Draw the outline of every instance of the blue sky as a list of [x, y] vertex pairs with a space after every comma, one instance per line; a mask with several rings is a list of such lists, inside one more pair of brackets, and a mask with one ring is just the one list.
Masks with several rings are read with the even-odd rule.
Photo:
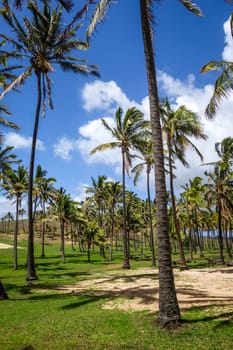
[[[54, 110], [47, 109], [45, 119], [41, 118], [39, 127], [36, 162], [52, 176], [57, 179], [56, 187], [63, 187], [76, 199], [84, 199], [85, 186], [91, 185], [91, 176], [96, 178], [100, 175], [106, 175], [109, 179], [121, 180], [121, 160], [119, 150], [89, 156], [90, 150], [101, 143], [111, 141], [110, 135], [101, 125], [99, 118], [104, 117], [112, 124], [115, 111], [120, 106], [125, 110], [132, 106], [136, 106], [142, 110], [149, 119], [147, 85], [142, 40], [140, 28], [139, 1], [133, 0], [118, 0], [111, 6], [103, 23], [99, 25], [91, 42], [91, 48], [77, 56], [86, 58], [90, 64], [98, 64], [101, 75], [100, 79], [92, 78], [84, 78], [80, 76], [62, 72], [57, 69], [52, 75]], [[214, 0], [195, 1], [203, 9], [204, 17], [200, 18], [191, 14], [176, 0], [167, 0], [155, 5], [155, 45], [159, 92], [160, 97], [167, 96], [174, 107], [184, 104], [199, 115], [209, 140], [195, 143], [204, 155], [204, 163], [216, 159], [214, 144], [227, 136], [232, 136], [232, 118], [233, 98], [223, 101], [214, 121], [207, 121], [203, 113], [211, 95], [216, 75], [212, 73], [201, 75], [200, 70], [202, 66], [211, 60], [232, 60], [233, 48], [228, 19], [233, 7], [222, 0]], [[14, 145], [16, 154], [28, 168], [30, 153], [30, 139], [33, 127], [36, 99], [36, 85], [33, 77], [29, 79], [19, 93], [10, 92], [3, 100], [13, 115], [13, 120], [22, 127], [18, 133], [7, 132], [5, 136], [5, 144]], [[189, 178], [202, 174], [204, 170], [200, 165], [200, 160], [190, 151], [187, 156], [190, 163], [190, 169], [184, 169], [181, 164], [177, 164], [176, 192], [180, 191], [180, 185], [187, 183]], [[127, 180], [129, 189], [138, 192], [141, 197], [145, 195], [145, 178], [142, 176], [136, 189], [133, 185], [132, 177]], [[0, 215], [13, 210], [2, 196], [0, 202]], [[1, 32], [5, 31], [1, 23]]]

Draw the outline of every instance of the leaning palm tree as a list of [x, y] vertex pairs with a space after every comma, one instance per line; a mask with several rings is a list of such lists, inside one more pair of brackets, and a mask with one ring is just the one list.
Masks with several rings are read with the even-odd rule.
[[109, 149], [120, 148], [121, 152], [122, 160], [122, 182], [123, 190], [122, 188], [123, 200], [123, 232], [124, 254], [124, 259], [123, 268], [128, 269], [130, 268], [129, 255], [129, 239], [126, 227], [126, 217], [125, 194], [125, 176], [126, 172], [129, 173], [129, 169], [132, 163], [132, 155], [129, 151], [139, 149], [145, 142], [145, 136], [148, 132], [149, 122], [143, 119], [143, 113], [134, 107], [128, 109], [124, 117], [122, 108], [118, 108], [115, 114], [115, 119], [116, 123], [115, 127], [111, 127], [103, 117], [101, 121], [106, 129], [111, 133], [112, 137], [116, 140], [108, 143], [102, 144], [98, 146], [91, 151], [91, 154]]
[[0, 33], [0, 37], [4, 39], [15, 46], [27, 63], [26, 69], [7, 87], [1, 95], [1, 97], [16, 86], [23, 84], [26, 79], [34, 73], [37, 83], [37, 101], [31, 151], [29, 171], [28, 200], [28, 229], [29, 233], [28, 238], [28, 269], [27, 280], [34, 280], [38, 278], [36, 274], [34, 259], [33, 217], [32, 203], [33, 201], [33, 185], [34, 165], [37, 135], [40, 115], [45, 113], [45, 100], [48, 96], [49, 107], [53, 108], [51, 96], [51, 81], [50, 74], [55, 71], [54, 66], [58, 65], [65, 71], [69, 71], [86, 76], [93, 74], [98, 75], [96, 66], [88, 65], [86, 61], [70, 56], [74, 51], [86, 49], [87, 45], [76, 38], [76, 33], [79, 26], [63, 25], [62, 8], [58, 7], [51, 9], [49, 5], [49, 1], [43, 1], [43, 7], [41, 10], [36, 1], [28, 1], [27, 2], [27, 7], [29, 11], [29, 16], [23, 18], [23, 26], [11, 8], [9, 1], [4, 1], [4, 6], [1, 12], [2, 17], [8, 25], [11, 31], [16, 34], [16, 37], [10, 37]]
[[18, 227], [19, 208], [20, 208], [23, 195], [25, 194], [27, 190], [28, 180], [28, 173], [26, 169], [22, 166], [18, 166], [18, 169], [16, 170], [11, 169], [7, 170], [2, 186], [8, 199], [14, 199], [14, 202], [16, 206], [15, 224], [14, 241], [14, 269], [16, 270], [18, 267], [17, 249]]
[[[170, 243], [168, 231], [167, 206], [164, 160], [159, 108], [159, 103], [157, 83], [154, 55], [153, 38], [153, 5], [156, 0], [139, 0], [141, 17], [141, 26], [143, 38], [148, 84], [151, 123], [153, 144], [154, 162], [156, 197], [156, 216], [159, 250], [158, 256], [159, 274], [159, 323], [165, 327], [171, 324], [180, 323], [181, 319], [179, 308], [176, 295], [173, 272], [172, 268]], [[98, 23], [103, 19], [107, 8], [113, 0], [98, 0], [96, 8], [93, 14], [91, 22], [87, 31], [87, 40], [89, 40]], [[198, 16], [202, 15], [200, 10], [191, 0], [179, 0], [187, 9]]]

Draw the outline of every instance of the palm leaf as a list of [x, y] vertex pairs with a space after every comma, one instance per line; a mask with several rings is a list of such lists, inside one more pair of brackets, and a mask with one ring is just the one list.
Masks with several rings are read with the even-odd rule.
[[191, 1], [187, 0], [179, 0], [186, 8], [186, 9], [194, 14], [199, 16], [203, 16], [201, 9], [195, 4]]
[[215, 82], [214, 91], [209, 103], [207, 107], [205, 112], [207, 116], [207, 117], [212, 118], [216, 113], [217, 108], [219, 105], [221, 99], [227, 97], [228, 97], [229, 93], [233, 90], [233, 64], [232, 62], [224, 61], [216, 62], [218, 61], [212, 61], [202, 67], [201, 72], [203, 73], [215, 70], [219, 71], [222, 70], [222, 72]]
[[86, 39], [88, 43], [97, 25], [102, 22], [107, 10], [110, 5], [111, 2], [113, 2], [113, 0], [100, 0], [97, 5], [92, 16], [90, 23], [86, 32]]
[[98, 151], [102, 151], [110, 149], [114, 149], [121, 146], [122, 145], [118, 142], [109, 142], [111, 143], [107, 143], [99, 145], [92, 150], [90, 152], [91, 155], [97, 152]]

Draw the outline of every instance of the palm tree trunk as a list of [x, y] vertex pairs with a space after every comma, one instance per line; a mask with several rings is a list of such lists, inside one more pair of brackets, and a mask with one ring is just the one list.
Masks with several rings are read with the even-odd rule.
[[14, 270], [17, 270], [18, 268], [18, 262], [17, 249], [18, 233], [18, 220], [19, 204], [19, 198], [17, 195], [16, 202], [16, 215], [15, 224], [14, 241]]
[[33, 190], [34, 166], [35, 156], [36, 145], [40, 113], [42, 96], [41, 89], [41, 74], [37, 72], [37, 89], [38, 97], [35, 118], [34, 129], [33, 133], [32, 142], [30, 162], [29, 172], [28, 193], [28, 247], [27, 272], [28, 274], [26, 280], [37, 280], [38, 278], [36, 274], [35, 264], [34, 257], [34, 238], [33, 215], [33, 202], [32, 198]]
[[[42, 225], [42, 229], [41, 244], [41, 257], [45, 257], [45, 222], [43, 221]], [[45, 218], [45, 203], [43, 202], [42, 206], [43, 214], [43, 218]]]
[[65, 259], [65, 241], [64, 237], [65, 225], [64, 221], [62, 220], [60, 224], [61, 236], [61, 254], [62, 260], [64, 263]]
[[125, 157], [123, 147], [122, 149], [122, 179], [123, 191], [122, 189], [123, 197], [123, 239], [124, 255], [123, 268], [126, 269], [130, 269], [129, 254], [129, 238], [128, 231], [126, 225], [126, 212], [125, 193]]
[[173, 180], [173, 172], [172, 163], [171, 146], [171, 142], [170, 135], [168, 135], [167, 139], [168, 151], [169, 171], [170, 188], [172, 205], [172, 211], [174, 224], [177, 237], [178, 241], [178, 245], [180, 262], [180, 270], [187, 270], [188, 268], [186, 262], [183, 245], [180, 230], [180, 225], [179, 220], [177, 216], [176, 209], [176, 204], [174, 191]]
[[159, 102], [154, 57], [154, 52], [152, 42], [151, 28], [149, 20], [150, 16], [148, 12], [148, 0], [140, 0], [141, 22], [145, 56], [149, 95], [150, 110], [152, 133], [153, 150], [155, 166], [154, 168], [155, 172], [156, 207], [156, 225], [158, 237], [158, 257], [159, 279], [159, 315], [158, 320], [161, 326], [164, 327], [175, 324], [179, 324], [181, 321], [181, 317], [175, 289], [174, 279], [172, 265], [170, 241], [168, 231], [167, 203], [164, 162], [162, 136], [159, 111]]
[[152, 257], [152, 267], [154, 267], [156, 266], [155, 255], [154, 238], [153, 230], [152, 213], [151, 203], [150, 188], [150, 183], [149, 179], [150, 169], [147, 169], [147, 193], [148, 205], [149, 217], [150, 235], [150, 242]]
[[224, 260], [223, 247], [223, 243], [222, 226], [222, 210], [220, 201], [219, 199], [217, 214], [218, 212], [218, 236], [219, 248], [220, 258], [223, 264], [225, 262]]

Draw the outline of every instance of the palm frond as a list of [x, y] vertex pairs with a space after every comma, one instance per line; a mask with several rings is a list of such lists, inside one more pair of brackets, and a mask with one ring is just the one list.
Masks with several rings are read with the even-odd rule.
[[209, 103], [207, 107], [205, 112], [207, 117], [211, 118], [215, 115], [221, 99], [227, 97], [232, 90], [233, 92], [233, 64], [232, 62], [224, 61], [216, 62], [218, 61], [212, 61], [202, 67], [201, 72], [206, 72], [210, 71], [217, 70], [217, 71], [222, 70], [222, 72], [215, 82], [214, 91]]
[[179, 0], [185, 7], [186, 9], [194, 14], [199, 16], [203, 16], [203, 14], [201, 10], [196, 4], [189, 0]]
[[97, 152], [98, 151], [103, 151], [109, 149], [114, 149], [121, 146], [122, 145], [118, 142], [109, 142], [111, 143], [107, 143], [99, 145], [92, 150], [90, 152], [91, 155]]
[[113, 0], [100, 0], [97, 5], [94, 11], [89, 25], [86, 32], [86, 39], [88, 43], [92, 35], [95, 30], [97, 25], [102, 22], [105, 16], [107, 10], [110, 5], [111, 2], [113, 2]]

